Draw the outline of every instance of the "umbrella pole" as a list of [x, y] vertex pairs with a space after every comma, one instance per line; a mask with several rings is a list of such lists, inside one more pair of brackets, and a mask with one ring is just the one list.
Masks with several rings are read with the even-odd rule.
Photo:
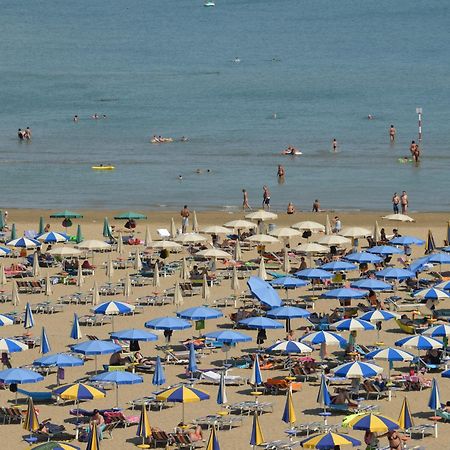
[[182, 423], [184, 426], [185, 412], [184, 401], [183, 403], [182, 401]]
[[112, 332], [114, 332], [114, 315], [112, 315], [112, 319], [111, 323], [112, 327]]
[[116, 408], [118, 408], [119, 404], [119, 388], [117, 382], [116, 384]]
[[97, 355], [95, 355], [95, 374], [97, 374]]

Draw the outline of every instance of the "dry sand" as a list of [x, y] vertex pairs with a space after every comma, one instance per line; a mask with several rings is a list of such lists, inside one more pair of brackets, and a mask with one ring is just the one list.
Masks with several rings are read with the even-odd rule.
[[[442, 245], [450, 215], [446, 213], [413, 214], [416, 219], [416, 223], [406, 224], [382, 221], [380, 213], [339, 213], [344, 225], [358, 225], [372, 227], [376, 219], [389, 232], [396, 226], [402, 234], [411, 234], [425, 239], [429, 228], [433, 230], [437, 245]], [[67, 351], [68, 345], [74, 343], [69, 338], [73, 313], [88, 314], [91, 306], [66, 305], [64, 311], [53, 315], [34, 314], [36, 326], [31, 330], [35, 336], [39, 336], [42, 325], [46, 327], [53, 352]], [[430, 389], [419, 392], [399, 392], [390, 403], [386, 400], [372, 401], [379, 405], [381, 412], [397, 419], [403, 398], [407, 396], [417, 424], [431, 422], [428, 418], [432, 415], [427, 406]], [[302, 392], [294, 394], [294, 403], [297, 414], [297, 423], [322, 419], [314, 414], [319, 412], [316, 400], [318, 388], [317, 382], [304, 383]], [[274, 402], [274, 413], [264, 414], [260, 419], [265, 439], [269, 440], [285, 438], [284, 430], [288, 428], [281, 420], [285, 397], [266, 395], [261, 400]], [[60, 220], [48, 219], [49, 211], [26, 210], [10, 210], [8, 223], [16, 223], [19, 236], [26, 229], [37, 229], [41, 214], [51, 225], [53, 231], [61, 230]], [[142, 328], [145, 321], [164, 315], [174, 315], [175, 309], [173, 305], [162, 307], [145, 307], [144, 313], [126, 317], [115, 317], [115, 329]], [[103, 216], [113, 218], [115, 211], [83, 211], [84, 219], [75, 220], [71, 231], [75, 234], [77, 223], [81, 224], [84, 237], [102, 239]], [[246, 417], [242, 426], [229, 431], [220, 431], [218, 435], [222, 449], [248, 448], [251, 429], [251, 418]], [[169, 227], [171, 216], [180, 224], [179, 212], [148, 212], [149, 220], [138, 223], [137, 235], [143, 237], [148, 223], [154, 240], [157, 236], [156, 228]], [[158, 412], [152, 411], [148, 414], [152, 426], [171, 431], [181, 418], [181, 405], [176, 405]], [[186, 420], [217, 412], [221, 408], [215, 403], [217, 386], [202, 386], [211, 396], [211, 400], [186, 405]], [[113, 440], [102, 440], [102, 448], [115, 449], [130, 448], [138, 441], [135, 435], [136, 427], [114, 429]], [[38, 404], [41, 419], [50, 418], [56, 423], [65, 423], [68, 431], [73, 431], [73, 425], [67, 422], [72, 405], [61, 406]], [[120, 387], [120, 405], [126, 408], [127, 401], [150, 393], [155, 390], [151, 383], [151, 375], [144, 374], [144, 384]], [[20, 425], [1, 425], [3, 448], [27, 448], [22, 439], [27, 433]], [[429, 437], [422, 440], [408, 441], [408, 446], [421, 445], [427, 449], [450, 448], [450, 425], [439, 424], [439, 440]], [[233, 219], [243, 217], [243, 213], [203, 212], [197, 214], [200, 226], [220, 224]], [[314, 220], [324, 223], [326, 214], [298, 213], [290, 217], [281, 213], [276, 225], [288, 225], [301, 220]], [[100, 284], [106, 281], [105, 270], [99, 266], [107, 259], [105, 255], [96, 256], [95, 262], [98, 268], [93, 277], [86, 277], [83, 291], [91, 289], [95, 278]], [[94, 361], [89, 359], [83, 367], [65, 369], [66, 382], [72, 382], [94, 370]], [[40, 356], [38, 348], [12, 355], [13, 366], [30, 364]], [[89, 409], [115, 406], [114, 390], [108, 390], [105, 399], [82, 403], [82, 407]], [[248, 386], [227, 388], [229, 403], [250, 399]], [[180, 375], [185, 371], [183, 366], [166, 365], [165, 369], [168, 382], [172, 384], [181, 381]], [[390, 345], [401, 336], [394, 324], [387, 323], [383, 328], [383, 340]], [[83, 334], [94, 334], [101, 338], [107, 338], [111, 329], [109, 325], [93, 328], [82, 327]], [[24, 385], [25, 389], [41, 391], [55, 384], [54, 373], [35, 385]], [[51, 299], [56, 300], [59, 296], [79, 291], [79, 287], [56, 285]], [[222, 319], [207, 321], [207, 331], [214, 330], [217, 325], [228, 323], [232, 308], [226, 308]], [[225, 280], [221, 286], [212, 288], [212, 298], [220, 298], [230, 293], [229, 282]], [[223, 353], [219, 351], [202, 359], [200, 368], [209, 367], [224, 357]], [[9, 337], [20, 334], [24, 331], [22, 325], [0, 328], [1, 337]], [[449, 382], [436, 375], [440, 385], [442, 402], [450, 398]], [[20, 309], [25, 307], [26, 302], [35, 303], [45, 300], [44, 295], [22, 295]], [[3, 389], [0, 393], [0, 406], [10, 405], [15, 395]], [[156, 288], [150, 287], [134, 288], [132, 299], [153, 293]], [[284, 330], [268, 330], [267, 346], [276, 339], [285, 337]], [[142, 353], [151, 356], [156, 356], [155, 343], [141, 343]], [[365, 343], [373, 343], [377, 340], [375, 332], [365, 332], [363, 336], [359, 332], [359, 339]], [[200, 295], [185, 298], [184, 308], [202, 304]], [[317, 310], [324, 311], [337, 305], [336, 301], [319, 300]], [[173, 343], [193, 335], [192, 329], [174, 333]], [[162, 278], [161, 289], [173, 287], [177, 276]], [[256, 347], [255, 340], [249, 345], [239, 345], [230, 354], [238, 356], [244, 349]], [[250, 377], [250, 369], [233, 369], [232, 374]], [[9, 303], [0, 305], [0, 313], [8, 313], [15, 308]], [[113, 282], [125, 277], [126, 270], [115, 270]], [[333, 414], [328, 423], [339, 423], [344, 416]], [[280, 371], [263, 372], [264, 378], [287, 373]], [[363, 431], [349, 431], [352, 436], [363, 439]], [[307, 325], [302, 319], [293, 322], [295, 328]], [[99, 366], [109, 360], [109, 356], [99, 356]], [[244, 259], [251, 259], [257, 252], [245, 252]], [[1, 288], [7, 292], [11, 292], [11, 282]], [[111, 220], [112, 224], [122, 227], [124, 223]], [[255, 339], [256, 331], [245, 331]], [[126, 254], [136, 249], [125, 246]], [[8, 265], [13, 261], [5, 258], [2, 263]], [[180, 258], [184, 253], [170, 256], [173, 259]], [[423, 248], [419, 251], [415, 250], [415, 256], [423, 254]], [[50, 269], [50, 274], [57, 273], [59, 268]], [[298, 290], [295, 294], [300, 295], [306, 290]], [[139, 414], [131, 411], [124, 411], [128, 414]], [[124, 299], [121, 295], [113, 299]], [[407, 366], [396, 365], [397, 369]], [[205, 439], [210, 435], [205, 431]], [[303, 331], [296, 331], [299, 336]], [[79, 444], [83, 449], [86, 444]]]

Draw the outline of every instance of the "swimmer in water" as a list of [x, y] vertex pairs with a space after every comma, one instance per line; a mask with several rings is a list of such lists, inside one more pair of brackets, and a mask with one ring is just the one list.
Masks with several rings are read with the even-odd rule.
[[332, 144], [333, 152], [337, 152], [337, 140], [334, 138], [332, 142]]
[[78, 115], [74, 115], [73, 120], [73, 122], [78, 122], [79, 120]]
[[396, 133], [396, 129], [395, 129], [394, 125], [391, 124], [389, 131], [390, 142], [393, 143], [395, 142]]
[[179, 175], [178, 178], [180, 181], [184, 179], [183, 178], [182, 175]]
[[277, 113], [273, 113], [272, 116], [273, 119], [277, 119]]

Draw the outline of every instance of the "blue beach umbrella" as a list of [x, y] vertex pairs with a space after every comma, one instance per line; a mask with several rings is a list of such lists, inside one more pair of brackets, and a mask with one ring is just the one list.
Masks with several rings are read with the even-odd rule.
[[109, 341], [97, 340], [84, 342], [71, 346], [72, 350], [77, 353], [80, 353], [86, 355], [93, 355], [95, 359], [95, 372], [97, 372], [97, 355], [110, 354], [121, 351], [122, 347]]
[[15, 339], [5, 338], [1, 339], [0, 340], [0, 352], [12, 353], [19, 352], [29, 349], [28, 345], [22, 342]]
[[375, 291], [379, 290], [380, 291], [392, 289], [391, 285], [380, 280], [369, 278], [365, 278], [367, 279], [361, 279], [357, 281], [351, 283], [350, 286], [351, 288], [371, 290]]
[[5, 247], [0, 246], [0, 256], [5, 256], [11, 253], [11, 250]]
[[321, 376], [319, 389], [316, 401], [317, 401], [318, 405], [319, 403], [323, 408], [325, 414], [328, 406], [329, 407], [330, 406], [332, 402], [330, 394], [328, 389], [327, 382], [325, 375], [322, 372]]
[[226, 393], [225, 372], [226, 371], [221, 371], [220, 376], [220, 380], [219, 385], [216, 402], [220, 405], [225, 404], [228, 402], [227, 396]]
[[387, 321], [393, 319], [398, 318], [398, 315], [389, 311], [385, 310], [381, 310], [375, 309], [370, 311], [369, 311], [360, 316], [359, 319], [370, 322], [374, 322]]
[[399, 347], [414, 348], [421, 350], [425, 350], [438, 349], [443, 347], [442, 342], [430, 337], [419, 335], [412, 336], [406, 337], [395, 342], [395, 345]]
[[375, 246], [371, 248], [368, 249], [367, 252], [372, 253], [378, 255], [385, 255], [402, 254], [403, 252], [402, 250], [397, 247], [392, 246], [388, 245], [382, 245], [378, 246]]
[[305, 286], [309, 284], [308, 283], [307, 281], [301, 279], [288, 276], [282, 276], [270, 281], [270, 285], [287, 289], [292, 289]]
[[70, 337], [75, 340], [78, 340], [82, 338], [82, 335], [79, 323], [78, 316], [75, 312], [74, 314], [74, 318], [73, 325], [72, 325]]
[[248, 342], [252, 340], [250, 336], [231, 330], [219, 330], [214, 332], [206, 333], [205, 337], [212, 339], [216, 341], [225, 345], [225, 363], [227, 362], [228, 356], [229, 346], [232, 345], [243, 342]]
[[345, 259], [349, 261], [355, 262], [360, 264], [364, 263], [367, 264], [372, 263], [374, 264], [379, 263], [383, 261], [383, 258], [380, 257], [372, 253], [364, 252], [356, 252], [345, 256]]
[[24, 327], [25, 329], [29, 329], [33, 327], [34, 325], [34, 319], [33, 314], [31, 310], [30, 304], [27, 301], [25, 312]]
[[282, 302], [277, 292], [269, 283], [258, 277], [250, 277], [247, 283], [248, 286], [252, 295], [265, 305], [270, 306], [268, 307], [273, 308], [281, 306]]
[[145, 322], [145, 327], [148, 328], [160, 330], [181, 330], [193, 327], [192, 326], [191, 323], [183, 319], [175, 317], [162, 317]]
[[439, 387], [436, 378], [433, 378], [432, 382], [432, 386], [430, 396], [428, 403], [428, 407], [436, 412], [439, 409], [441, 409], [441, 403]]
[[254, 317], [250, 317], [242, 320], [238, 322], [240, 325], [244, 325], [252, 329], [278, 329], [284, 327], [280, 323], [274, 320], [267, 317], [259, 316]]
[[50, 344], [48, 338], [45, 328], [46, 327], [42, 327], [41, 338], [40, 353], [43, 354], [49, 353], [51, 350]]
[[412, 278], [416, 275], [414, 273], [408, 270], [399, 268], [387, 268], [382, 270], [375, 273], [375, 276], [378, 278], [386, 279], [401, 280], [405, 280], [411, 278]]
[[297, 307], [289, 306], [280, 306], [282, 307], [273, 308], [267, 312], [267, 317], [277, 319], [283, 319], [304, 318], [308, 317], [312, 314], [305, 309]]
[[95, 421], [91, 423], [86, 450], [99, 450], [100, 448], [100, 434], [97, 429], [97, 424]]
[[428, 259], [429, 264], [430, 263], [437, 264], [450, 264], [450, 255], [447, 253], [434, 253], [436, 254], [431, 254]]
[[51, 243], [65, 242], [68, 241], [69, 237], [64, 233], [52, 232], [48, 232], [40, 235], [37, 238], [38, 241], [48, 244]]
[[195, 321], [201, 320], [205, 320], [219, 318], [223, 316], [223, 313], [219, 310], [203, 306], [195, 307], [187, 309], [177, 313], [177, 316], [183, 319]]
[[429, 300], [442, 300], [450, 297], [450, 295], [442, 290], [432, 287], [434, 288], [429, 288], [423, 289], [416, 291], [412, 294], [414, 298], [419, 298]]
[[35, 248], [41, 246], [41, 244], [38, 240], [26, 238], [27, 237], [21, 237], [21, 238], [11, 240], [5, 244], [11, 247], [30, 249]]
[[14, 384], [26, 384], [39, 382], [45, 379], [43, 376], [32, 370], [19, 368], [13, 368], [0, 371], [0, 382], [7, 385]]
[[274, 353], [277, 352], [288, 354], [295, 353], [302, 354], [306, 353], [310, 353], [314, 350], [307, 345], [301, 342], [297, 341], [278, 341], [273, 345], [267, 348], [266, 352]]
[[114, 315], [123, 314], [128, 314], [132, 312], [135, 308], [134, 306], [124, 302], [114, 301], [108, 301], [110, 302], [105, 302], [92, 309], [95, 314]]
[[251, 378], [250, 376], [249, 382], [251, 385], [256, 387], [256, 390], [258, 390], [258, 386], [262, 384], [263, 383], [261, 371], [260, 369], [259, 358], [258, 354], [256, 354], [253, 362], [252, 371]]
[[331, 325], [331, 328], [340, 331], [367, 330], [374, 330], [376, 326], [367, 321], [356, 318], [351, 318], [349, 319], [344, 319], [335, 323]]
[[66, 353], [56, 353], [58, 354], [48, 355], [35, 360], [32, 365], [38, 366], [49, 367], [53, 366], [58, 367], [67, 367], [82, 366], [85, 362], [80, 358], [76, 357]]
[[152, 379], [152, 385], [159, 386], [163, 385], [167, 382], [166, 381], [164, 370], [162, 365], [160, 356], [157, 356], [156, 360], [155, 369]]
[[145, 440], [146, 438], [150, 438], [152, 435], [152, 431], [151, 429], [147, 411], [146, 407], [142, 407], [139, 421], [136, 433], [137, 436], [142, 437], [142, 444], [138, 445], [138, 448], [148, 448], [151, 446], [145, 444]]
[[434, 287], [441, 290], [448, 291], [450, 290], [450, 281], [444, 281], [435, 285]]
[[345, 271], [356, 270], [357, 268], [358, 267], [353, 264], [349, 263], [348, 262], [339, 260], [340, 261], [334, 261], [321, 265], [320, 268], [321, 269], [334, 272], [335, 271]]
[[393, 245], [400, 245], [404, 246], [415, 245], [422, 245], [426, 242], [425, 241], [416, 237], [412, 236], [399, 236], [401, 237], [396, 237], [390, 240], [389, 243]]
[[381, 373], [383, 369], [375, 364], [367, 363], [360, 361], [353, 361], [355, 362], [346, 363], [339, 366], [333, 369], [335, 376], [339, 377], [350, 378], [364, 378], [373, 377]]
[[425, 330], [422, 334], [433, 338], [442, 337], [450, 337], [450, 325], [446, 324], [441, 324], [429, 328]]
[[126, 329], [128, 330], [123, 330], [111, 333], [111, 339], [118, 339], [128, 341], [141, 341], [145, 342], [156, 341], [158, 338], [158, 336], [152, 333], [148, 332], [144, 330], [134, 329]]
[[195, 348], [193, 343], [190, 343], [189, 346], [189, 358], [187, 371], [191, 373], [191, 377], [193, 373], [197, 371], [197, 366], [196, 357]]
[[304, 336], [300, 340], [301, 342], [305, 341], [306, 342], [314, 345], [321, 344], [345, 346], [347, 345], [347, 341], [342, 337], [338, 334], [332, 332], [324, 331], [318, 331], [312, 332]]
[[116, 407], [118, 407], [119, 401], [118, 386], [123, 385], [138, 384], [143, 382], [143, 378], [135, 374], [125, 371], [112, 371], [110, 372], [104, 372], [97, 375], [91, 378], [92, 381], [108, 383], [112, 383], [115, 384], [116, 390]]
[[296, 272], [295, 275], [296, 276], [302, 279], [329, 279], [333, 278], [333, 274], [328, 271], [322, 269], [316, 268], [309, 268], [311, 269], [306, 269]]
[[6, 326], [13, 325], [14, 323], [14, 319], [11, 317], [6, 315], [0, 314], [0, 326]]
[[345, 300], [354, 299], [359, 299], [364, 297], [368, 295], [368, 291], [356, 289], [348, 288], [338, 288], [334, 289], [324, 292], [321, 296], [322, 298], [339, 299], [347, 299]]

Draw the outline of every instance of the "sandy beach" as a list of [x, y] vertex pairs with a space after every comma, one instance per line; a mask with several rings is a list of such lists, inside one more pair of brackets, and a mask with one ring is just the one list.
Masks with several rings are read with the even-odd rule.
[[[437, 246], [443, 246], [450, 213], [410, 213], [416, 222], [404, 223], [382, 220], [382, 216], [392, 211], [355, 213], [339, 212], [343, 226], [362, 226], [372, 229], [376, 221], [390, 234], [393, 228], [398, 228], [401, 234], [416, 236], [426, 241], [428, 230], [432, 230]], [[65, 304], [63, 311], [52, 314], [34, 314], [35, 326], [30, 330], [33, 337], [39, 337], [42, 325], [46, 329], [53, 353], [68, 351], [68, 345], [75, 343], [69, 337], [74, 312], [81, 316], [90, 313], [91, 305]], [[378, 405], [381, 413], [397, 419], [405, 395], [408, 399], [416, 424], [432, 423], [428, 418], [434, 415], [427, 407], [430, 389], [415, 392], [396, 391], [391, 403], [385, 398], [378, 400], [369, 399], [363, 402]], [[123, 227], [125, 222], [112, 219], [121, 211], [80, 211], [84, 218], [74, 220], [68, 234], [76, 234], [77, 224], [81, 224], [83, 239], [102, 239], [103, 219], [107, 217], [116, 230], [126, 231]], [[293, 394], [298, 424], [322, 420], [317, 402], [318, 381], [302, 382], [302, 390]], [[286, 439], [285, 430], [289, 428], [281, 419], [285, 402], [285, 395], [264, 395], [259, 400], [273, 403], [273, 412], [264, 414], [260, 418], [265, 440]], [[50, 219], [49, 214], [54, 211], [8, 209], [8, 225], [15, 223], [18, 237], [26, 230], [37, 230], [40, 216], [51, 226], [51, 231], [63, 231], [60, 219]], [[84, 286], [55, 284], [50, 300], [55, 302], [62, 296], [81, 291], [88, 292], [96, 280], [99, 285], [106, 283], [105, 265], [109, 253], [95, 254], [95, 275], [85, 277]], [[145, 321], [166, 315], [175, 315], [176, 306], [169, 304], [164, 306], [145, 306], [142, 311], [131, 316], [117, 316], [114, 320], [115, 330], [130, 328], [144, 329]], [[148, 220], [138, 221], [135, 236], [144, 239], [147, 224], [154, 240], [158, 239], [157, 229], [170, 227], [170, 219], [174, 218], [177, 228], [181, 227], [180, 211], [138, 211], [148, 216]], [[244, 416], [242, 426], [220, 430], [218, 436], [222, 449], [249, 448], [252, 418]], [[222, 409], [216, 404], [217, 386], [200, 383], [196, 385], [210, 394], [210, 400], [185, 405], [186, 421], [190, 422], [196, 418], [216, 413]], [[50, 418], [53, 423], [64, 424], [69, 433], [74, 432], [73, 417], [68, 414], [74, 403], [61, 404], [37, 404], [40, 420]], [[126, 415], [139, 415], [139, 411], [128, 409], [128, 401], [151, 393], [156, 389], [151, 383], [152, 374], [143, 374], [144, 384], [120, 386], [120, 404]], [[181, 404], [172, 405], [168, 408], [149, 412], [150, 425], [171, 432], [181, 419]], [[136, 426], [113, 429], [113, 439], [102, 440], [101, 449], [124, 449], [131, 448], [140, 441], [136, 436]], [[406, 441], [409, 449], [418, 446], [428, 449], [448, 448], [447, 442], [450, 438], [450, 425], [439, 423], [439, 440], [431, 436]], [[28, 434], [18, 423], [1, 425], [4, 448], [28, 448], [22, 438]], [[245, 217], [243, 212], [198, 212], [197, 217], [200, 228], [209, 225], [221, 225], [228, 221]], [[303, 220], [313, 220], [325, 224], [326, 213], [299, 213], [289, 216], [282, 212], [273, 222], [277, 227], [290, 225]], [[180, 276], [176, 274], [161, 279], [161, 285], [158, 289], [151, 286], [134, 287], [129, 302], [134, 303], [137, 298], [172, 288]], [[10, 302], [0, 304], [0, 313], [5, 314], [14, 310], [23, 312], [27, 302], [34, 304], [47, 300], [44, 294], [20, 294], [20, 305], [15, 308]], [[89, 358], [84, 366], [65, 369], [65, 384], [93, 374], [95, 361]], [[39, 347], [11, 355], [12, 367], [27, 366], [40, 356]], [[250, 386], [227, 386], [228, 403], [251, 400]], [[171, 385], [185, 380], [185, 366], [165, 364], [167, 383]], [[115, 403], [114, 389], [108, 389], [106, 398], [81, 403], [81, 407], [88, 409], [113, 407]], [[382, 339], [387, 346], [403, 336], [395, 323], [387, 322], [383, 324]], [[200, 369], [219, 366], [224, 357], [224, 352], [217, 350], [200, 358]], [[229, 317], [235, 309], [231, 305], [222, 309], [224, 317], [206, 322], [206, 332], [231, 323]], [[82, 326], [83, 342], [90, 333], [106, 340], [111, 330], [111, 324], [93, 327]], [[221, 284], [212, 286], [210, 303], [231, 294], [230, 280], [223, 280]], [[450, 382], [438, 373], [426, 373], [425, 378], [435, 377], [439, 383], [442, 403], [450, 399]], [[26, 384], [22, 388], [32, 391], [45, 391], [54, 387], [56, 378], [54, 372], [37, 384]], [[254, 341], [231, 348], [230, 356], [240, 356], [248, 350], [256, 348], [256, 330], [244, 330]], [[140, 343], [142, 354], [151, 357], [163, 354], [155, 349], [155, 345], [163, 345], [164, 337], [160, 334], [158, 342]], [[0, 328], [2, 338], [20, 335], [25, 331], [21, 324]], [[316, 311], [326, 312], [338, 305], [338, 301], [321, 299], [316, 302]], [[172, 344], [176, 344], [195, 335], [196, 331], [192, 329], [174, 332]], [[284, 329], [267, 331], [266, 348], [277, 339], [283, 339], [286, 334]], [[358, 332], [359, 343], [372, 344], [376, 342], [376, 331]], [[15, 395], [7, 390], [0, 390], [0, 406], [11, 406]], [[294, 319], [293, 325], [296, 338], [302, 336], [308, 323], [303, 319]], [[203, 304], [199, 294], [189, 297], [185, 296], [182, 309]], [[115, 270], [112, 281], [117, 282], [136, 271], [132, 268]], [[288, 372], [281, 370], [262, 371], [264, 380], [279, 375], [286, 376]], [[41, 278], [61, 272], [61, 267], [41, 268]], [[232, 368], [230, 374], [250, 378], [251, 369]], [[409, 363], [396, 363], [392, 373], [405, 372]], [[289, 294], [298, 297], [311, 294], [306, 286]], [[339, 424], [345, 416], [334, 413], [329, 419], [329, 424]], [[123, 258], [133, 255], [138, 247], [125, 245]], [[171, 254], [168, 260], [173, 261], [188, 255], [185, 248], [182, 252]], [[255, 248], [243, 254], [244, 261], [257, 257]], [[101, 297], [101, 301], [118, 300], [125, 301], [123, 295]], [[13, 283], [9, 277], [7, 284], [0, 288], [6, 293], [11, 293]], [[21, 259], [2, 258], [0, 262], [6, 267]], [[424, 250], [423, 246], [413, 248], [413, 257], [423, 256]], [[109, 355], [98, 356], [99, 367], [109, 362]], [[363, 440], [363, 431], [346, 430], [354, 437]], [[281, 243], [266, 247], [272, 251], [280, 251]], [[292, 247], [305, 239], [295, 238], [290, 242]], [[349, 272], [349, 279], [358, 278], [358, 271]], [[209, 431], [203, 430], [204, 440], [208, 439]], [[84, 449], [87, 444], [72, 442]], [[246, 290], [245, 280], [241, 280], [242, 290]], [[366, 246], [366, 239], [361, 239], [360, 245]], [[337, 351], [335, 347], [329, 347], [330, 353]], [[318, 360], [319, 354], [316, 349], [313, 355]], [[330, 220], [337, 214], [329, 212]], [[382, 443], [387, 446], [387, 440], [383, 437]], [[382, 361], [381, 366], [387, 369], [387, 365]], [[22, 394], [21, 408], [25, 405]], [[280, 291], [280, 297], [284, 298], [284, 291]], [[298, 263], [291, 260], [293, 268]], [[400, 291], [400, 295], [406, 296], [406, 292]], [[224, 266], [219, 262], [218, 270]], [[342, 332], [345, 338], [349, 332]]]

